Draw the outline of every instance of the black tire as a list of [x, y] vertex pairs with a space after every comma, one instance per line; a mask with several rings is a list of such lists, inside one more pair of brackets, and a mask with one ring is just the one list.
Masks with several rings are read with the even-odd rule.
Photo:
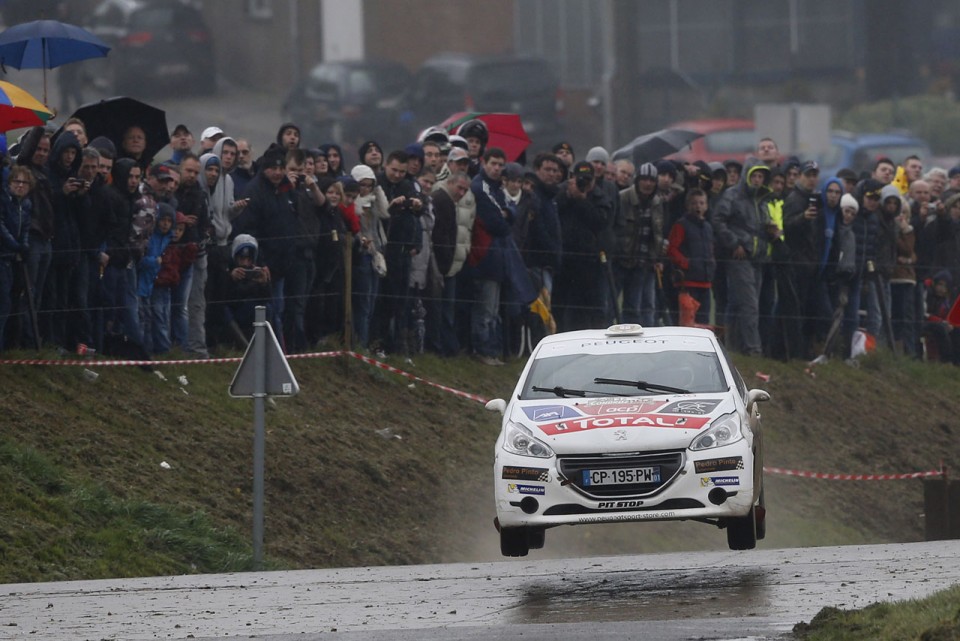
[[752, 505], [747, 515], [740, 517], [728, 518], [726, 524], [728, 547], [732, 550], [747, 550], [756, 548], [757, 533], [755, 509]]
[[514, 557], [519, 557], [526, 556], [529, 552], [530, 547], [527, 528], [500, 528], [500, 542], [501, 552], [503, 556]]
[[529, 528], [527, 538], [529, 549], [542, 549], [545, 544], [545, 528]]

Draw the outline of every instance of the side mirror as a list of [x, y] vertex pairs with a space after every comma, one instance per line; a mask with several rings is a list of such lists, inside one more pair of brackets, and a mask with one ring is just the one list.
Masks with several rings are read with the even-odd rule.
[[503, 415], [505, 411], [506, 407], [506, 400], [499, 398], [488, 401], [485, 405], [485, 409], [492, 411], [496, 411]]
[[758, 389], [752, 389], [748, 391], [747, 398], [747, 409], [751, 410], [756, 402], [765, 402], [771, 400], [771, 396], [766, 390]]

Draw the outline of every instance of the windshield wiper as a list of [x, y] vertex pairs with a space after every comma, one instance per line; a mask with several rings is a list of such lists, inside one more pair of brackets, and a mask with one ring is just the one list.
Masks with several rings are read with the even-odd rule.
[[530, 390], [537, 392], [550, 392], [559, 397], [576, 396], [581, 397], [585, 397], [588, 392], [584, 390], [568, 389], [560, 386], [552, 387], [552, 388], [536, 386], [532, 386]]
[[650, 391], [658, 391], [667, 393], [688, 394], [692, 392], [686, 389], [673, 387], [645, 381], [632, 381], [619, 379], [595, 378], [593, 382], [597, 384], [616, 385], [634, 387], [641, 390]]

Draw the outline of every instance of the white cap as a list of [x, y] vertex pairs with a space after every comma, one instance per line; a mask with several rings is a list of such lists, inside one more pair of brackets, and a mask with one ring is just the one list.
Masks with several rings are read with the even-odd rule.
[[217, 136], [222, 136], [225, 134], [221, 128], [215, 126], [211, 126], [204, 129], [201, 134], [201, 140], [211, 139]]
[[358, 182], [368, 179], [376, 181], [376, 177], [372, 169], [368, 166], [363, 164], [355, 165], [351, 170], [351, 177]]
[[450, 163], [465, 160], [469, 160], [468, 152], [459, 147], [452, 147], [449, 152], [447, 162]]

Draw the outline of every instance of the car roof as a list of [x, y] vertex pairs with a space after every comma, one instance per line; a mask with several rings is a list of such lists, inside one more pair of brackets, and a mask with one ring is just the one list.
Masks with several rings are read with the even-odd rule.
[[665, 128], [672, 129], [685, 129], [701, 133], [707, 133], [718, 131], [733, 129], [755, 129], [755, 124], [753, 120], [745, 119], [725, 118], [723, 119], [707, 119], [680, 121], [670, 124]]
[[563, 332], [547, 336], [541, 340], [541, 344], [546, 345], [568, 341], [585, 340], [607, 340], [641, 338], [685, 338], [690, 337], [712, 339], [716, 336], [710, 329], [691, 327], [665, 326], [667, 327], [646, 327], [636, 333], [617, 333], [610, 331], [614, 328], [604, 329], [592, 329]]

